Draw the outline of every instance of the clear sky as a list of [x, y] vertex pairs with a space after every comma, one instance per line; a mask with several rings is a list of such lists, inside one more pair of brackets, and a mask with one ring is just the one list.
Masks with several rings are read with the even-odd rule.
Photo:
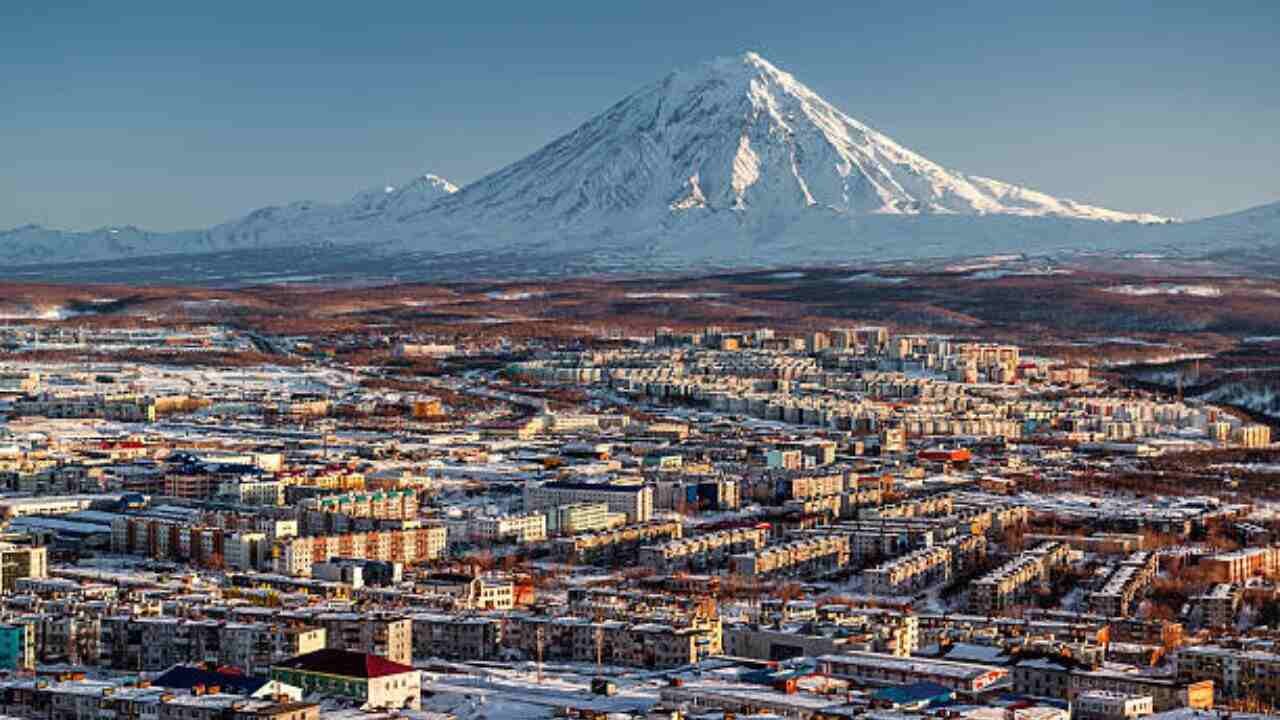
[[843, 110], [945, 166], [1119, 209], [1193, 218], [1280, 200], [1280, 2], [1109, 0], [867, 3], [848, 1], [766, 2], [572, 0], [359, 2], [270, 0], [201, 2], [6, 0], [0, 3], [0, 229], [29, 222], [74, 229], [129, 223], [153, 229], [203, 227], [266, 205], [305, 199], [337, 202], [362, 190], [432, 171], [462, 185], [525, 155], [674, 68], [755, 49]]

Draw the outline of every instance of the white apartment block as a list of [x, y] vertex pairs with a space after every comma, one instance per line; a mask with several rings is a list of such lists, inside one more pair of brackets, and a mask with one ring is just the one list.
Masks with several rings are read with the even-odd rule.
[[610, 527], [612, 514], [607, 502], [594, 502], [592, 503], [577, 503], [549, 508], [545, 509], [548, 532], [563, 535], [572, 535], [603, 530]]
[[535, 512], [528, 514], [473, 518], [469, 524], [469, 535], [473, 541], [531, 543], [547, 540], [547, 515]]
[[524, 490], [524, 501], [526, 512], [565, 505], [585, 503], [605, 503], [611, 512], [626, 514], [628, 523], [643, 523], [652, 519], [654, 510], [654, 495], [652, 487], [638, 482], [603, 482], [557, 481], [538, 486], [527, 484]]

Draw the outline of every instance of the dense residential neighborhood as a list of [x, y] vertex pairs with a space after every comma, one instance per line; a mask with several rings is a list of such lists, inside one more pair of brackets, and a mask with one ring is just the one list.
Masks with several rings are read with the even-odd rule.
[[139, 329], [4, 327], [0, 339], [10, 351], [0, 367], [0, 715], [25, 718], [269, 718], [692, 717], [1065, 719], [1196, 718], [1215, 711], [1246, 719], [1280, 704], [1280, 521], [1272, 499], [1244, 492], [1280, 477], [1269, 424], [1239, 409], [1127, 386], [1087, 363], [982, 339], [899, 333], [887, 327], [659, 329], [652, 334], [540, 339], [482, 335], [371, 337], [269, 334], [198, 325]]

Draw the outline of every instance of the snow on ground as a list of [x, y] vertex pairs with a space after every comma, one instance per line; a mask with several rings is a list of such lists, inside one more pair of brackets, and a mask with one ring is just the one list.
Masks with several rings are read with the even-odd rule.
[[1211, 465], [1209, 467], [1216, 470], [1233, 470], [1251, 473], [1280, 473], [1280, 463], [1220, 463]]
[[0, 320], [48, 320], [55, 321], [68, 319], [87, 314], [61, 306], [51, 306], [53, 307], [40, 308], [36, 307], [26, 308], [0, 309]]
[[1218, 287], [1207, 285], [1186, 285], [1161, 283], [1152, 285], [1136, 285], [1130, 284], [1113, 286], [1105, 288], [1105, 292], [1134, 296], [1175, 295], [1183, 295], [1209, 298], [1222, 296], [1222, 292]]
[[1021, 260], [1022, 256], [1018, 254], [1001, 254], [974, 258], [966, 262], [947, 265], [943, 268], [944, 272], [960, 273], [993, 268], [997, 267], [1003, 263]]
[[1211, 358], [1209, 354], [1203, 353], [1188, 352], [1135, 358], [1109, 359], [1099, 363], [1101, 367], [1116, 368], [1148, 364], [1155, 365], [1168, 364], [1185, 361]]
[[706, 299], [723, 297], [723, 293], [709, 292], [634, 292], [625, 294], [626, 299]]
[[969, 275], [969, 279], [997, 279], [1005, 277], [1032, 277], [1066, 275], [1073, 274], [1070, 270], [1046, 268], [1027, 268], [1023, 269], [990, 269], [978, 271]]
[[1088, 338], [1084, 343], [1072, 343], [1086, 346], [1093, 345], [1115, 344], [1116, 345], [1128, 345], [1152, 347], [1169, 347], [1169, 343], [1159, 342], [1155, 342], [1124, 336], [1113, 336], [1111, 337]]
[[466, 675], [425, 672], [423, 678], [423, 709], [453, 713], [461, 720], [487, 718], [518, 720], [553, 717], [559, 709], [570, 707], [608, 713], [644, 712], [657, 702], [661, 679], [646, 673], [615, 675], [616, 668], [607, 668], [610, 678], [618, 684], [618, 694], [611, 696], [594, 695], [590, 690], [590, 682], [596, 671], [595, 665], [578, 663], [549, 665], [540, 683], [535, 664], [526, 662], [506, 667], [488, 666], [470, 668]]
[[1272, 417], [1280, 418], [1280, 389], [1272, 387], [1259, 387], [1244, 383], [1228, 383], [1217, 387], [1198, 398], [1212, 402], [1217, 402], [1234, 404]]
[[876, 284], [893, 285], [900, 284], [906, 282], [906, 277], [889, 277], [870, 272], [866, 272], [848, 276], [838, 281], [842, 283], [852, 283], [878, 285]]

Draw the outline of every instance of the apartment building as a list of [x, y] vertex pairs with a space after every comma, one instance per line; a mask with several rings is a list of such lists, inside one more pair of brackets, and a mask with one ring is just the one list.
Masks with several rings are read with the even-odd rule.
[[667, 542], [655, 545], [641, 547], [638, 554], [639, 565], [663, 573], [679, 571], [700, 571], [719, 568], [727, 564], [731, 555], [756, 551], [764, 547], [767, 541], [767, 530], [762, 528], [735, 528]]
[[845, 567], [849, 560], [849, 542], [847, 537], [842, 535], [820, 535], [764, 547], [754, 552], [731, 555], [729, 567], [732, 574], [758, 578], [791, 577], [810, 578], [817, 577]]
[[1018, 643], [1024, 639], [1039, 638], [1060, 642], [1093, 645], [1105, 644], [1111, 637], [1111, 628], [1105, 618], [1045, 619], [1030, 617], [1019, 618], [981, 615], [919, 613], [920, 644], [942, 644], [963, 642], [982, 643]]
[[865, 508], [859, 511], [858, 516], [861, 519], [912, 518], [946, 516], [955, 513], [955, 501], [953, 496], [949, 494], [938, 494], [915, 499], [886, 504]]
[[654, 510], [654, 493], [652, 487], [635, 481], [593, 482], [567, 481], [556, 481], [540, 485], [526, 484], [524, 488], [524, 506], [527, 511], [539, 510], [565, 505], [604, 502], [611, 512], [624, 513], [629, 523], [644, 523], [652, 519]]
[[402, 664], [411, 664], [413, 659], [413, 623], [409, 617], [395, 614], [363, 613], [321, 613], [285, 612], [279, 616], [287, 621], [306, 622], [324, 629], [325, 648], [377, 655]]
[[484, 516], [473, 518], [468, 522], [468, 534], [473, 541], [488, 543], [502, 542], [529, 543], [540, 542], [547, 539], [547, 516], [539, 511], [525, 514], [494, 516]]
[[1174, 658], [1178, 678], [1185, 681], [1211, 681], [1223, 696], [1234, 699], [1257, 699], [1273, 705], [1280, 702], [1280, 653], [1226, 647], [1215, 645], [1198, 645], [1181, 647]]
[[0, 623], [0, 669], [11, 671], [34, 669], [36, 661], [36, 645], [35, 641], [36, 629], [32, 624], [21, 622], [17, 623]]
[[1179, 708], [1189, 708], [1199, 710], [1208, 710], [1214, 707], [1214, 682], [1210, 680], [1190, 681], [1169, 677], [1102, 669], [1098, 670], [1077, 670], [1071, 673], [1068, 700], [1072, 700], [1086, 692], [1103, 691], [1132, 696], [1151, 696], [1156, 713]]
[[11, 625], [24, 628], [25, 636], [19, 645], [11, 635], [4, 639], [5, 649], [1, 652], [0, 663], [9, 662], [11, 652], [19, 656], [25, 656], [27, 644], [31, 645], [34, 662], [45, 663], [96, 663], [101, 632], [98, 615], [78, 610], [71, 613], [44, 611], [24, 614], [14, 619]]
[[986, 565], [990, 543], [985, 535], [976, 534], [974, 535], [962, 535], [945, 542], [944, 546], [951, 552], [952, 572], [953, 576], [967, 575]]
[[[612, 587], [590, 587], [571, 587], [568, 591], [569, 606], [571, 614], [583, 617], [625, 620], [655, 614], [678, 616], [693, 614], [698, 612], [699, 601], [692, 597], [634, 590], [622, 590]], [[691, 586], [705, 591], [710, 578], [693, 576]]]
[[89, 418], [123, 422], [155, 422], [157, 402], [154, 398], [127, 394], [113, 395], [59, 396], [45, 394], [32, 398], [22, 399], [14, 402], [11, 411], [15, 416], [35, 416], [56, 419]]
[[610, 512], [608, 503], [597, 502], [593, 503], [577, 503], [546, 508], [547, 530], [549, 534], [562, 535], [574, 535], [605, 530], [621, 524], [625, 524], [626, 519], [625, 515]]
[[772, 449], [767, 452], [765, 458], [768, 469], [789, 470], [800, 470], [803, 466], [803, 455], [799, 449]]
[[916, 550], [863, 571], [864, 586], [868, 593], [880, 595], [910, 595], [930, 587], [948, 582], [952, 575], [952, 551], [946, 546], [933, 546]]
[[606, 664], [634, 667], [663, 668], [678, 667], [698, 662], [710, 656], [722, 653], [722, 630], [718, 618], [692, 617], [679, 626], [663, 622], [592, 621], [586, 618], [570, 617], [553, 618], [518, 614], [506, 616], [502, 638], [503, 647], [521, 651], [526, 657], [537, 658], [539, 645], [544, 659], [594, 663], [599, 660]]
[[773, 627], [749, 623], [729, 623], [723, 629], [724, 650], [727, 655], [767, 660], [783, 660], [799, 656], [812, 657], [857, 651], [881, 653], [898, 657], [908, 657], [918, 646], [918, 619], [913, 615], [880, 608], [854, 610], [838, 622], [811, 622], [783, 627]]
[[1012, 606], [1028, 599], [1033, 589], [1045, 582], [1050, 571], [1065, 562], [1068, 550], [1067, 546], [1054, 542], [1045, 542], [1004, 564], [970, 584], [969, 597], [969, 611], [981, 615], [995, 615]]
[[319, 704], [246, 697], [241, 694], [200, 689], [192, 694], [176, 694], [164, 687], [152, 687], [144, 683], [128, 684], [107, 681], [82, 680], [7, 682], [0, 684], [0, 701], [11, 714], [4, 717], [36, 719], [78, 720], [82, 718], [146, 718], [150, 720], [317, 720], [321, 714]]
[[48, 577], [48, 551], [46, 547], [26, 546], [0, 542], [0, 594], [13, 592], [19, 579], [26, 578], [39, 579]]
[[450, 597], [450, 604], [455, 610], [508, 610], [515, 606], [515, 586], [509, 577], [498, 575], [486, 575], [474, 576], [467, 573], [432, 573], [425, 577], [419, 577], [415, 585], [415, 591]]
[[285, 486], [280, 480], [271, 477], [250, 476], [246, 477], [223, 480], [218, 485], [217, 498], [223, 501], [246, 505], [273, 507], [283, 505], [285, 498]]
[[456, 661], [495, 660], [500, 657], [502, 634], [502, 621], [498, 618], [482, 616], [427, 613], [418, 613], [411, 616], [413, 627], [414, 658], [421, 659], [439, 658]]
[[1274, 576], [1280, 567], [1280, 547], [1260, 547], [1258, 548], [1244, 548], [1236, 551], [1215, 555], [1201, 560], [1200, 564], [1204, 569], [1207, 577], [1214, 582], [1241, 583], [1250, 578], [1258, 576]]
[[732, 510], [740, 507], [739, 488], [737, 480], [729, 478], [683, 479], [675, 480], [660, 480], [655, 483], [655, 506], [660, 509], [673, 510], [681, 512], [696, 510]]
[[1271, 442], [1271, 427], [1258, 423], [1247, 423], [1233, 430], [1231, 439], [1234, 444], [1247, 448], [1261, 448], [1269, 446]]
[[312, 577], [318, 580], [343, 583], [358, 589], [365, 587], [385, 587], [399, 584], [403, 579], [403, 565], [395, 562], [336, 557], [322, 563], [312, 563]]
[[411, 520], [418, 517], [419, 503], [416, 491], [411, 488], [402, 489], [353, 492], [305, 498], [298, 503], [299, 522], [304, 534], [312, 535], [339, 534], [373, 527], [372, 520]]
[[[774, 497], [781, 500], [801, 500], [838, 495], [845, 491], [849, 482], [844, 471], [823, 470], [811, 471], [801, 472], [774, 472], [765, 479], [772, 480]], [[786, 470], [797, 470], [801, 467], [804, 456], [803, 449], [796, 447], [783, 453], [795, 453], [797, 457], [794, 467], [786, 464], [771, 465], [768, 467]]]
[[1087, 599], [1090, 612], [1108, 617], [1124, 617], [1130, 614], [1141, 594], [1150, 584], [1156, 573], [1156, 554], [1148, 551], [1139, 551], [1132, 554], [1112, 572], [1101, 588], [1088, 594]]
[[112, 520], [112, 550], [119, 553], [141, 555], [157, 559], [180, 560], [208, 567], [214, 567], [225, 561], [226, 544], [229, 533], [219, 528], [197, 525], [187, 521], [154, 517], [134, 516], [121, 516]]
[[626, 526], [616, 529], [556, 539], [553, 543], [553, 553], [559, 558], [572, 562], [581, 562], [591, 564], [605, 564], [621, 561], [634, 562], [635, 555], [642, 546], [683, 537], [683, 525], [676, 521], [660, 521]]
[[265, 674], [273, 664], [285, 659], [324, 648], [326, 644], [327, 630], [311, 624], [243, 623], [228, 622], [223, 626], [219, 646], [219, 664], [241, 668], [252, 674]]
[[223, 537], [223, 556], [226, 567], [238, 570], [245, 570], [270, 567], [271, 561], [271, 543], [266, 533], [244, 532]]
[[1217, 583], [1204, 593], [1190, 599], [1190, 605], [1193, 616], [1198, 616], [1201, 626], [1226, 629], [1235, 627], [1236, 618], [1242, 604], [1243, 592], [1240, 587], [1229, 583]]
[[1046, 542], [1055, 542], [1064, 544], [1073, 549], [1085, 552], [1108, 555], [1128, 555], [1143, 549], [1143, 535], [1135, 533], [1096, 533], [1087, 536], [1069, 535], [1056, 535], [1028, 533], [1024, 535], [1024, 541], [1031, 544]]
[[399, 530], [385, 530], [351, 534], [284, 538], [276, 541], [273, 548], [275, 571], [286, 575], [308, 577], [314, 564], [338, 557], [399, 563], [406, 566], [437, 559], [444, 556], [447, 544], [447, 531], [443, 525]]
[[1154, 699], [1149, 695], [1132, 695], [1098, 690], [1081, 692], [1076, 697], [1073, 706], [1073, 717], [1082, 720], [1130, 720], [1154, 714]]
[[1067, 657], [1033, 657], [1020, 660], [1012, 667], [1013, 689], [1015, 693], [1031, 697], [1065, 699], [1071, 695], [1071, 674], [1079, 666], [1077, 662]]
[[242, 668], [250, 672], [259, 672], [280, 660], [322, 647], [326, 641], [326, 630], [317, 626], [297, 623], [234, 622], [163, 617], [110, 616], [101, 619], [100, 632], [101, 662], [113, 669], [135, 671], [159, 671], [177, 664], [208, 662]]
[[922, 682], [931, 682], [963, 695], [974, 696], [1009, 676], [1007, 669], [967, 663], [916, 658], [905, 658], [879, 653], [852, 652], [817, 657], [822, 672], [836, 678], [875, 685], [901, 686]]

